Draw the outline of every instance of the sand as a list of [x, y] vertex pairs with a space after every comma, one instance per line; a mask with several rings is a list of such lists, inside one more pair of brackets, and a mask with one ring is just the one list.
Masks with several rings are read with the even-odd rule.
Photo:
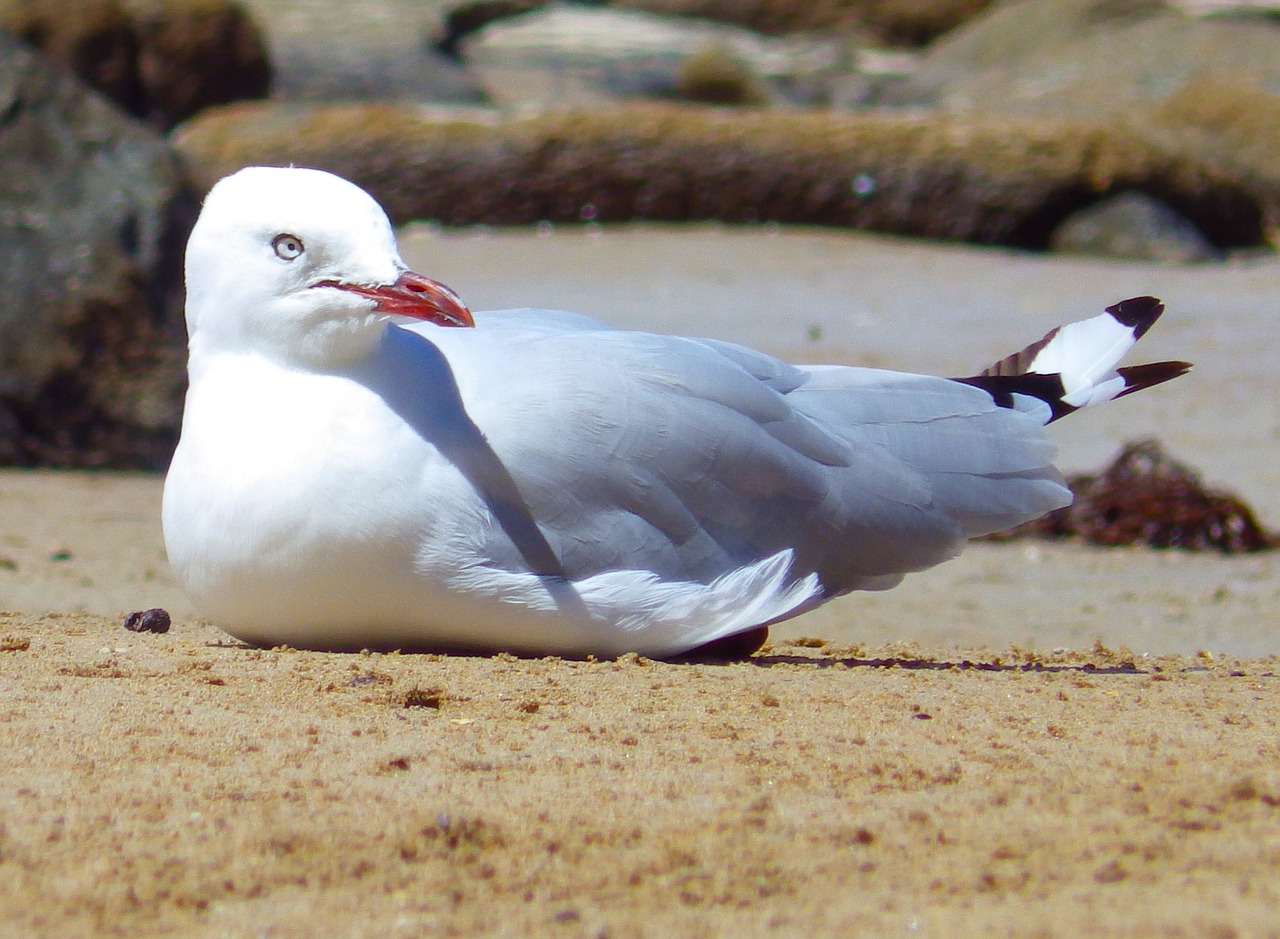
[[32, 936], [207, 934], [223, 936], [604, 935], [1276, 935], [1280, 930], [1280, 693], [1275, 660], [1127, 656], [1104, 648], [1044, 655], [780, 642], [742, 665], [671, 665], [634, 657], [612, 662], [422, 655], [348, 655], [247, 649], [201, 621], [179, 621], [167, 635], [129, 634], [111, 617], [55, 613], [0, 616], [0, 807], [0, 934]]
[[[1280, 936], [1280, 710], [1277, 560], [1038, 544], [976, 545], [963, 557], [884, 594], [854, 596], [776, 629], [773, 642], [749, 662], [723, 665], [424, 655], [346, 655], [246, 648], [197, 617], [167, 570], [158, 526], [158, 476], [3, 471], [0, 482], [0, 710], [0, 935], [420, 936], [975, 935]], [[1273, 269], [1078, 267], [899, 245], [898, 263], [850, 260], [851, 241], [802, 234], [770, 259], [715, 231], [687, 258], [683, 286], [730, 296], [687, 330], [758, 340], [760, 318], [716, 319], [759, 296], [761, 280], [823, 312], [853, 289], [834, 270], [858, 280], [857, 317], [822, 313], [820, 342], [789, 318], [773, 338], [813, 357], [881, 357], [926, 370], [925, 356], [982, 359], [1043, 326], [1030, 297], [1079, 308], [1062, 285], [1121, 296], [1163, 289], [1224, 313], [1216, 324], [1173, 310], [1154, 355], [1184, 355], [1206, 364], [1182, 383], [1116, 404], [1115, 415], [1062, 423], [1068, 468], [1095, 468], [1133, 425], [1175, 441], [1175, 454], [1241, 490], [1275, 517], [1273, 311], [1250, 304], [1276, 278]], [[956, 341], [903, 337], [900, 288], [914, 270], [958, 295], [979, 288], [951, 277], [958, 268], [1006, 285], [984, 320], [962, 295]], [[486, 234], [483, 239], [430, 237], [414, 249], [447, 267], [482, 251], [521, 278], [552, 239]], [[665, 239], [642, 236], [642, 245], [596, 239], [617, 253], [580, 267], [584, 281], [631, 256], [607, 292], [628, 296], [648, 275], [675, 297]], [[124, 612], [164, 606], [175, 622], [163, 636], [125, 631]], [[1230, 345], [1243, 320], [1226, 318], [1234, 302], [1252, 331], [1242, 349]]]

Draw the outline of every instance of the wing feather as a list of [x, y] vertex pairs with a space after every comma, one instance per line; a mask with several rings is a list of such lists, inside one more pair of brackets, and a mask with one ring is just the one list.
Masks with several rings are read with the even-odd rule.
[[[446, 349], [472, 418], [501, 459], [520, 470], [515, 484], [530, 498], [529, 508], [570, 578], [586, 578], [628, 568], [650, 570], [662, 578], [707, 583], [790, 549], [796, 578], [816, 573], [826, 594], [882, 585], [905, 571], [922, 569], [954, 555], [969, 535], [1006, 527], [1064, 504], [1069, 495], [1049, 463], [1054, 448], [1042, 430], [1049, 410], [1003, 408], [981, 389], [946, 379], [851, 367], [796, 367], [733, 344], [582, 327], [580, 319], [523, 312], [477, 315], [478, 327], [491, 332], [484, 359], [468, 352], [466, 330], [423, 332]], [[496, 564], [518, 568], [520, 560], [496, 530], [488, 550]], [[500, 383], [503, 395], [485, 396], [486, 386]]]

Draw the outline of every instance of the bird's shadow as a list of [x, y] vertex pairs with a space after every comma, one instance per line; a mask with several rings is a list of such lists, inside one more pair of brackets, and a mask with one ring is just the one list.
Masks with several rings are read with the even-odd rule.
[[589, 615], [559, 556], [538, 525], [512, 474], [468, 413], [451, 366], [439, 348], [418, 333], [398, 327], [385, 330], [382, 355], [376, 358], [377, 367], [357, 367], [347, 375], [378, 395], [402, 419], [456, 467], [468, 481], [525, 562], [528, 569], [540, 579], [562, 614], [580, 619]]
[[814, 668], [828, 668], [899, 669], [919, 671], [961, 671], [996, 672], [1081, 673], [1095, 675], [1141, 675], [1149, 673], [1128, 660], [1111, 665], [1100, 665], [1093, 663], [1006, 662], [965, 659], [955, 660], [940, 660], [909, 656], [865, 657], [851, 656], [833, 656], [825, 657], [766, 652], [747, 658], [748, 664], [763, 668], [785, 665], [799, 665]]

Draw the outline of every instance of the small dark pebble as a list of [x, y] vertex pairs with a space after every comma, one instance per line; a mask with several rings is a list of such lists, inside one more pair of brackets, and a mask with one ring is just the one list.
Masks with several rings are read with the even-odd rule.
[[924, 712], [917, 712], [912, 715], [913, 719], [922, 720], [932, 720], [932, 715], [928, 713]]
[[1141, 544], [1153, 547], [1218, 551], [1227, 554], [1261, 551], [1280, 546], [1280, 535], [1261, 526], [1250, 507], [1233, 494], [1205, 487], [1196, 471], [1170, 457], [1157, 440], [1145, 439], [1127, 443], [1115, 460], [1098, 475], [1077, 475], [1068, 480], [1075, 497], [1073, 504], [1010, 530], [987, 537], [994, 540], [1034, 537], [1049, 539], [1079, 538], [1096, 545], [1111, 546]]
[[426, 689], [415, 687], [406, 692], [403, 701], [403, 708], [419, 708], [438, 709], [442, 706], [443, 693], [438, 689]]
[[143, 611], [136, 611], [128, 614], [123, 623], [125, 629], [136, 632], [147, 632], [159, 634], [167, 633], [171, 624], [171, 618], [166, 610], [159, 608], [154, 608]]

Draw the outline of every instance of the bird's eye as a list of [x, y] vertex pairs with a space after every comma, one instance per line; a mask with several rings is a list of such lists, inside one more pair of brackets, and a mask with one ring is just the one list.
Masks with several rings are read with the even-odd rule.
[[276, 236], [271, 242], [276, 255], [283, 260], [291, 261], [301, 256], [305, 250], [302, 240], [293, 234], [283, 233]]

